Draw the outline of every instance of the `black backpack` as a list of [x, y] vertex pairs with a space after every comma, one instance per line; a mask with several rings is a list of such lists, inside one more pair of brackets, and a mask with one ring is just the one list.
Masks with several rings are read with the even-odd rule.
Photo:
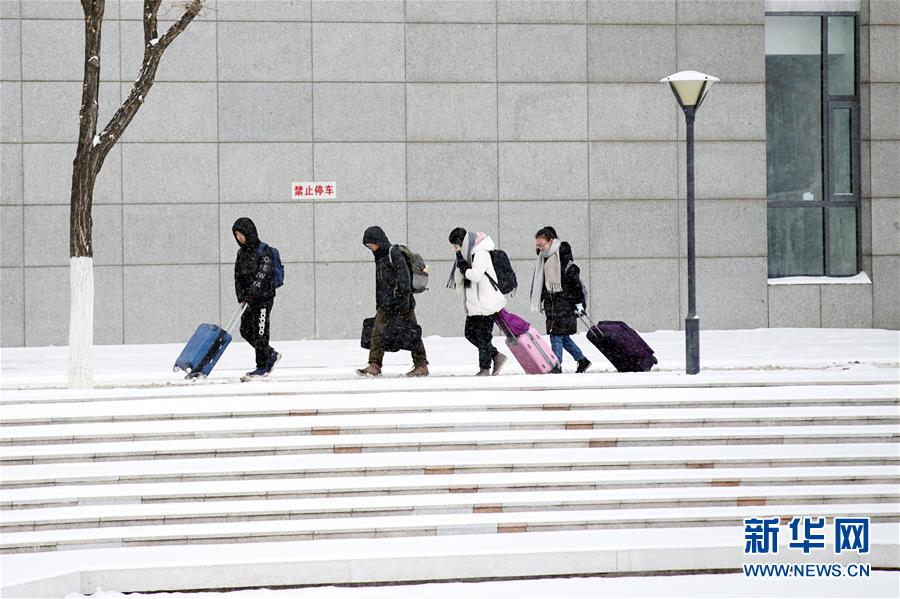
[[[588, 306], [588, 295], [587, 288], [579, 275], [577, 282], [578, 288], [577, 290], [580, 294], [582, 299], [581, 303], [586, 307]], [[575, 265], [574, 261], [570, 261], [565, 267], [565, 271], [567, 274], [571, 267]]]
[[496, 282], [489, 274], [488, 279], [495, 288], [505, 295], [514, 294], [517, 288], [517, 279], [507, 254], [501, 250], [491, 250], [489, 253], [497, 278]]

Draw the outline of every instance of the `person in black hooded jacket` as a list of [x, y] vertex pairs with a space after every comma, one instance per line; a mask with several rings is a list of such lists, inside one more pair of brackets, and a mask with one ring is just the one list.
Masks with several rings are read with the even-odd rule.
[[[376, 286], [375, 290], [376, 308], [375, 321], [371, 339], [371, 347], [367, 367], [358, 369], [357, 373], [364, 376], [380, 376], [385, 351], [382, 343], [384, 328], [388, 321], [394, 318], [401, 317], [416, 323], [415, 302], [412, 291], [411, 274], [404, 255], [398, 246], [392, 245], [384, 231], [379, 226], [373, 226], [366, 229], [363, 238], [363, 243], [373, 253], [376, 272]], [[412, 351], [413, 367], [406, 375], [411, 377], [428, 375], [427, 358], [424, 344], [420, 338], [417, 348]]]
[[550, 337], [552, 349], [559, 361], [561, 371], [564, 349], [571, 354], [577, 362], [577, 373], [586, 372], [591, 364], [570, 336], [577, 333], [578, 316], [585, 313], [584, 305], [586, 298], [581, 283], [579, 267], [575, 264], [571, 247], [569, 243], [558, 239], [555, 228], [547, 226], [539, 230], [535, 235], [537, 259], [532, 283], [531, 304], [532, 310], [545, 312], [547, 333]]
[[259, 240], [255, 224], [251, 219], [243, 217], [237, 219], [233, 225], [232, 232], [239, 246], [235, 263], [234, 275], [235, 291], [238, 302], [247, 304], [247, 308], [242, 315], [240, 332], [243, 338], [254, 347], [256, 360], [256, 369], [246, 374], [242, 380], [265, 377], [281, 358], [281, 354], [277, 352], [269, 345], [271, 313], [276, 295], [273, 281], [275, 266], [271, 250]]

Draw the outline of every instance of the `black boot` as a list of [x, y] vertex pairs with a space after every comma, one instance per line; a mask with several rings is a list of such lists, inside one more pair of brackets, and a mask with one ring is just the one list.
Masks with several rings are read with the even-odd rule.
[[577, 366], [576, 373], [583, 373], [587, 371], [591, 365], [591, 362], [587, 358], [583, 358], [577, 362]]

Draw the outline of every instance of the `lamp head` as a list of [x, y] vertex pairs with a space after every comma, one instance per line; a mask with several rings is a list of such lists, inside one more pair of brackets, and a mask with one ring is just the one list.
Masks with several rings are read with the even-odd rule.
[[721, 81], [716, 77], [695, 71], [682, 71], [659, 80], [668, 83], [679, 104], [683, 109], [691, 107], [695, 109], [699, 107], [714, 82]]

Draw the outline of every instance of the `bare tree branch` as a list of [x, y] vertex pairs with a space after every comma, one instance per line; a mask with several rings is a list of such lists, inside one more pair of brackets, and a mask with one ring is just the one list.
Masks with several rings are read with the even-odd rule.
[[[140, 73], [128, 96], [99, 136], [98, 143], [99, 160], [101, 165], [110, 150], [120, 137], [136, 114], [153, 84], [158, 66], [163, 53], [174, 40], [200, 12], [203, 7], [203, 0], [189, 0], [184, 13], [178, 21], [160, 38], [153, 37], [145, 42], [143, 62]], [[144, 13], [145, 36], [156, 32], [156, 12], [159, 7], [160, 0], [145, 0], [145, 9], [150, 8], [154, 10]], [[152, 21], [152, 25], [148, 25], [148, 21]]]
[[83, 89], [80, 118], [79, 145], [90, 143], [95, 133], [98, 116], [98, 95], [100, 76], [100, 54], [101, 32], [105, 4], [105, 0], [81, 0], [86, 7], [85, 12], [85, 47]]
[[73, 167], [72, 186], [72, 193], [70, 201], [70, 256], [92, 256], [92, 241], [90, 233], [92, 222], [92, 195], [97, 173], [94, 145], [99, 111], [100, 55], [102, 22], [105, 8], [105, 0], [81, 0], [85, 15], [85, 50], [82, 98], [79, 116], [79, 135]]
[[145, 47], [154, 39], [158, 38], [157, 27], [157, 15], [161, 0], [144, 0], [143, 24], [144, 28], [144, 43]]
[[182, 16], [164, 35], [160, 40], [160, 44], [164, 49], [181, 33], [182, 33], [189, 23], [199, 14], [203, 7], [203, 0], [189, 0], [185, 12]]

